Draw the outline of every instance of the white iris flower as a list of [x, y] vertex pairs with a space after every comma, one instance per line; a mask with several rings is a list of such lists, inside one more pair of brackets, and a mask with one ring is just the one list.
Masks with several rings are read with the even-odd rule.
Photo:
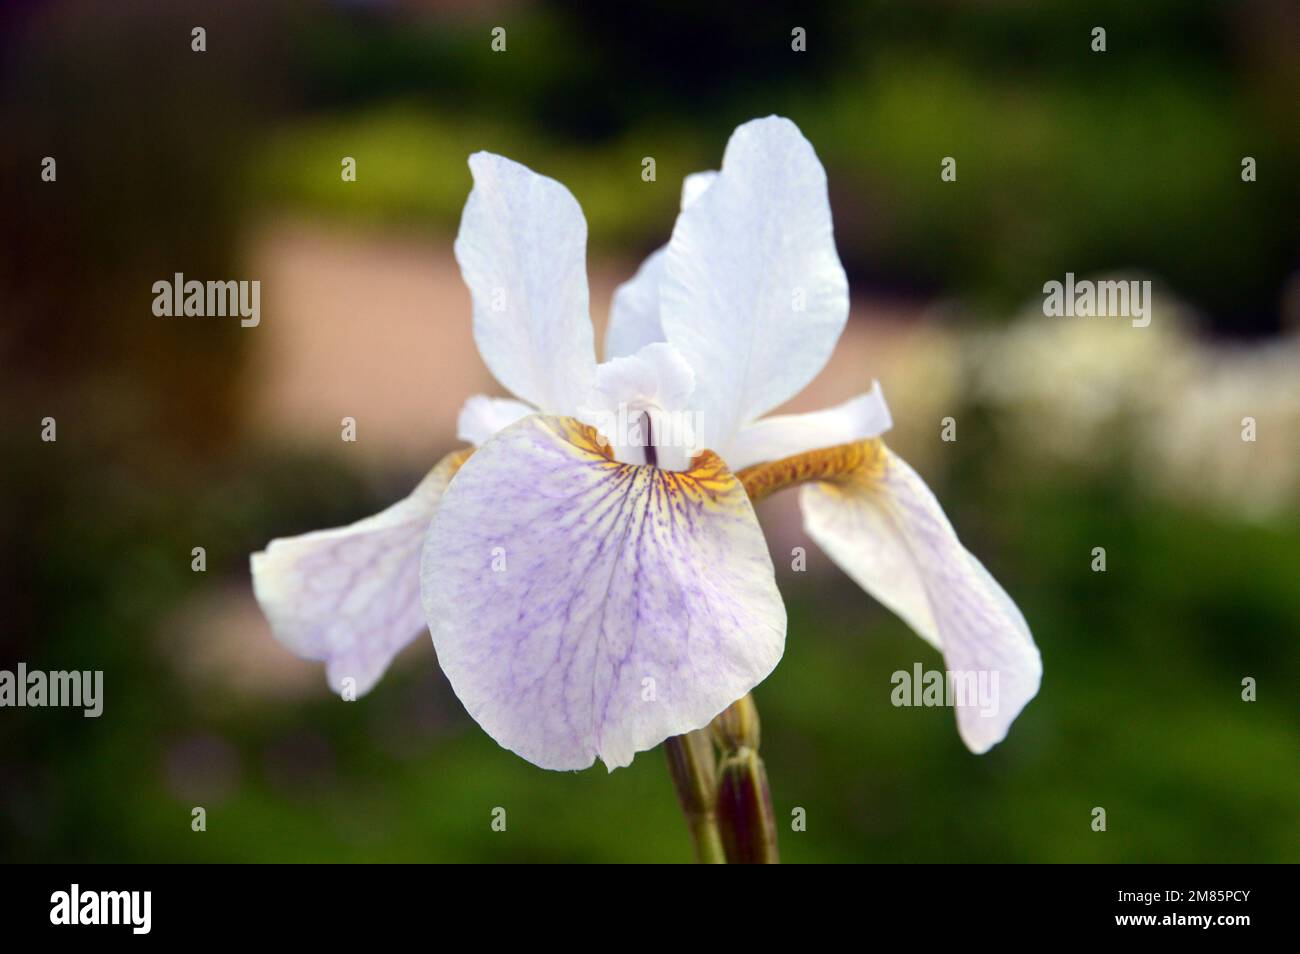
[[604, 364], [596, 362], [585, 266], [586, 223], [567, 188], [508, 159], [481, 152], [469, 158], [474, 180], [454, 250], [473, 299], [474, 338], [487, 367], [518, 400], [470, 397], [459, 418], [460, 437], [478, 448], [445, 458], [403, 502], [350, 526], [275, 541], [251, 559], [256, 595], [279, 640], [301, 656], [326, 661], [330, 686], [369, 691], [397, 652], [429, 625], [440, 664], [467, 711], [500, 744], [545, 769], [582, 769], [599, 757], [611, 770], [672, 736], [701, 728], [769, 675], [783, 654], [787, 616], [751, 499], [799, 483], [806, 530], [841, 568], [942, 653], [950, 672], [997, 674], [998, 704], [972, 698], [957, 706], [958, 731], [975, 753], [995, 745], [1039, 687], [1042, 663], [1025, 621], [1014, 602], [958, 539], [934, 496], [916, 473], [877, 438], [892, 425], [879, 388], [820, 413], [762, 417], [803, 389], [825, 365], [848, 317], [848, 285], [834, 245], [825, 173], [812, 147], [790, 121], [772, 116], [744, 124], [731, 136], [720, 171], [688, 177], [673, 235], [615, 295]]

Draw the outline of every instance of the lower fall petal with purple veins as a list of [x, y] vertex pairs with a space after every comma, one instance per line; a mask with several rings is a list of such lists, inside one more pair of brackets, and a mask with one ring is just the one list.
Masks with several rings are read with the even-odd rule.
[[461, 451], [444, 458], [407, 497], [378, 514], [346, 526], [275, 540], [250, 559], [254, 592], [277, 640], [302, 658], [325, 661], [329, 685], [337, 692], [349, 685], [359, 697], [373, 687], [396, 654], [424, 630], [424, 619], [419, 600], [418, 572], [420, 552], [427, 529], [445, 489], [467, 455]]
[[487, 442], [470, 459], [443, 498], [425, 543], [421, 569], [422, 600], [441, 666], [468, 712], [500, 744], [545, 769], [583, 769], [599, 758], [612, 770], [671, 736], [698, 729], [769, 675], [782, 655], [787, 619], [764, 538], [742, 485], [713, 454], [705, 453], [689, 471], [677, 473], [614, 461], [594, 430], [571, 419], [536, 416], [519, 421]]

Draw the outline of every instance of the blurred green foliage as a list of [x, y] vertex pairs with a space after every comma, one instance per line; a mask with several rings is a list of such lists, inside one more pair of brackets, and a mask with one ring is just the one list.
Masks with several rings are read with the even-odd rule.
[[[267, 199], [327, 214], [455, 228], [470, 180], [463, 159], [476, 148], [502, 152], [570, 185], [590, 220], [593, 247], [651, 248], [665, 241], [671, 226], [656, 190], [676, 191], [683, 173], [718, 166], [728, 131], [747, 118], [779, 111], [798, 121], [828, 165], [840, 252], [858, 287], [960, 295], [997, 316], [1040, 294], [1044, 276], [1132, 269], [1147, 271], [1208, 312], [1223, 331], [1258, 332], [1277, 328], [1283, 283], [1300, 256], [1300, 178], [1300, 42], [1294, 11], [1277, 2], [1189, 4], [1163, 0], [1139, 5], [1121, 2], [1052, 4], [874, 3], [745, 5], [731, 12], [692, 3], [524, 9], [458, 24], [320, 20], [304, 31], [303, 60], [309, 98], [321, 108], [276, 132], [250, 173]], [[339, 157], [356, 156], [363, 171], [355, 188], [337, 189]], [[491, 52], [487, 29], [500, 20], [509, 29], [506, 53]], [[1092, 52], [1090, 30], [1099, 23], [1108, 29], [1106, 53]], [[807, 53], [789, 51], [793, 24], [808, 30]], [[640, 183], [641, 158], [658, 161], [658, 183]], [[940, 160], [957, 158], [957, 182], [940, 182]], [[1258, 182], [1241, 182], [1242, 157], [1258, 160]]]
[[[558, 180], [572, 184], [583, 206], [593, 247], [624, 249], [666, 239], [671, 231], [673, 207], [658, 188], [629, 186], [629, 181], [639, 184], [644, 141], [622, 140], [587, 146], [561, 142], [486, 119], [446, 118], [409, 102], [390, 104], [353, 115], [314, 118], [275, 133], [256, 163], [253, 187], [267, 202], [330, 215], [354, 224], [384, 227], [433, 228], [444, 234], [455, 230], [471, 184], [467, 162], [470, 152], [484, 149], [510, 156], [537, 155], [537, 167]], [[686, 175], [710, 163], [701, 147], [688, 145], [697, 132], [659, 138], [678, 150], [657, 160], [656, 176], [673, 191]], [[339, 188], [342, 156], [356, 158], [359, 178], [347, 188]]]

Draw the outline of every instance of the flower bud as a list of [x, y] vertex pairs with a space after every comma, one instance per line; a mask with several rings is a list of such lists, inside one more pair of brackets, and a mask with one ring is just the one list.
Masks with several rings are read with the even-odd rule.
[[717, 813], [723, 846], [728, 862], [757, 864], [778, 863], [777, 834], [766, 772], [761, 758], [753, 748], [745, 747], [721, 761], [718, 778]]
[[738, 752], [745, 748], [758, 750], [760, 741], [760, 722], [757, 708], [751, 695], [747, 694], [726, 709], [713, 720], [710, 727], [715, 741], [724, 755]]

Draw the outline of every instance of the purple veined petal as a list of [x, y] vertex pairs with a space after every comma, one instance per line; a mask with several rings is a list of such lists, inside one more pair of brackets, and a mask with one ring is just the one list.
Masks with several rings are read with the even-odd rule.
[[942, 653], [950, 673], [984, 675], [992, 698], [967, 700], [968, 704], [956, 706], [959, 733], [970, 751], [982, 754], [1003, 739], [1015, 718], [1038, 691], [1042, 670], [1041, 658], [1024, 617], [1006, 592], [971, 553], [962, 546], [935, 496], [913, 469], [882, 444], [867, 469], [844, 482], [808, 485], [800, 491], [806, 531], [840, 568]]
[[[621, 284], [615, 291], [611, 306], [609, 327], [605, 337], [605, 360], [632, 355], [646, 345], [666, 341], [660, 320], [659, 301], [659, 285], [663, 278], [666, 247], [661, 247], [646, 258], [633, 278]], [[716, 179], [717, 171], [705, 171], [690, 174], [683, 180], [680, 209], [685, 210], [702, 196]]]
[[480, 151], [469, 158], [475, 183], [465, 207], [454, 249], [463, 277], [472, 295], [474, 337], [482, 358], [499, 382], [522, 400], [551, 413], [572, 413], [587, 393], [595, 366], [594, 336], [590, 320], [585, 256], [587, 227], [578, 203], [565, 186], [504, 157]]
[[743, 426], [725, 446], [722, 455], [730, 468], [736, 471], [756, 463], [777, 460], [814, 450], [877, 437], [892, 428], [892, 419], [878, 382], [873, 382], [872, 390], [833, 407], [819, 411], [799, 414], [771, 416]]
[[537, 412], [535, 408], [515, 400], [473, 394], [463, 405], [458, 417], [458, 438], [477, 447], [489, 439], [498, 432], [521, 418]]
[[486, 443], [470, 458], [443, 499], [425, 542], [421, 571], [423, 603], [441, 666], [467, 711], [498, 743], [545, 769], [583, 769], [599, 757], [612, 770], [673, 735], [698, 729], [768, 676], [783, 652], [786, 618], [766, 544], [744, 489], [715, 455], [707, 454], [687, 473], [613, 462], [593, 429], [570, 419], [535, 416], [521, 420]]
[[669, 244], [660, 294], [660, 315], [665, 336], [695, 367], [699, 380], [700, 410], [706, 413], [702, 445], [718, 449], [742, 426], [794, 396], [819, 373], [832, 352], [847, 319], [849, 305], [847, 280], [835, 247], [825, 172], [811, 145], [791, 121], [773, 116], [744, 123], [729, 140], [719, 175], [698, 199], [679, 215]]
[[350, 677], [358, 697], [374, 686], [395, 655], [426, 628], [419, 598], [419, 554], [429, 523], [448, 484], [465, 455], [457, 453], [441, 461], [406, 498], [378, 514], [348, 526], [277, 539], [251, 558], [254, 593], [278, 641], [302, 658], [325, 661], [328, 684], [338, 693]]

